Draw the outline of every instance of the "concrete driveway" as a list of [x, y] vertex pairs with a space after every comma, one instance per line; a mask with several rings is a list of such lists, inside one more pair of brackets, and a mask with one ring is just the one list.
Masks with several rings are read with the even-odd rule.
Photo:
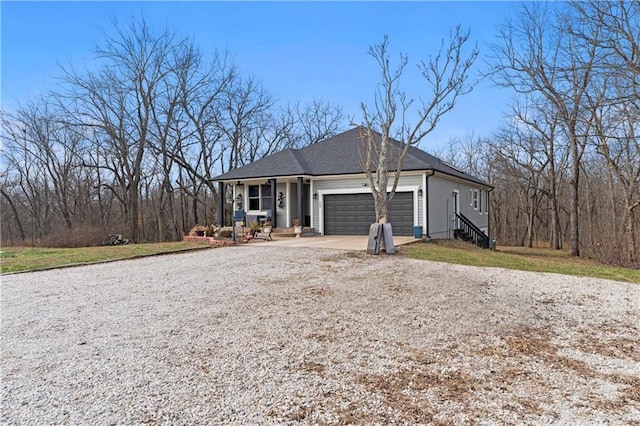
[[[356, 250], [367, 250], [368, 236], [313, 236], [311, 237], [300, 237], [302, 238], [286, 237], [276, 238], [263, 244], [257, 244], [265, 246], [300, 247], [345, 250], [353, 251]], [[394, 236], [394, 245], [396, 246], [407, 244], [418, 240], [412, 237], [402, 236]]]

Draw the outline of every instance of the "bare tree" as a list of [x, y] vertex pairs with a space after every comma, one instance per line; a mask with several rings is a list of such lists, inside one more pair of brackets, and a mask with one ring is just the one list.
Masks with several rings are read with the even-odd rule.
[[490, 142], [488, 138], [479, 136], [472, 131], [461, 137], [453, 137], [448, 141], [446, 146], [438, 149], [432, 150], [433, 155], [441, 159], [459, 169], [467, 172], [475, 176], [482, 177], [489, 180], [490, 152], [489, 154]]
[[[12, 216], [16, 224], [17, 230], [17, 238], [19, 243], [23, 243], [26, 239], [26, 233], [23, 224], [23, 219], [18, 207], [18, 200], [16, 200], [15, 189], [15, 182], [12, 181], [10, 176], [8, 167], [5, 167], [0, 174], [0, 194], [8, 204]], [[2, 228], [3, 240], [5, 239], [8, 232], [7, 213], [7, 208], [2, 208]], [[8, 239], [13, 241], [13, 237]]]
[[26, 208], [24, 219], [20, 219], [21, 223], [29, 223], [30, 232], [32, 239], [39, 239], [46, 235], [54, 224], [53, 220], [55, 216], [53, 206], [54, 202], [51, 189], [49, 165], [38, 143], [44, 142], [49, 148], [47, 134], [49, 121], [42, 122], [38, 114], [31, 116], [23, 111], [13, 116], [3, 113], [2, 120], [3, 135], [2, 162], [6, 168], [3, 172], [6, 176], [7, 180], [11, 179], [14, 183], [15, 192], [11, 195], [5, 187], [5, 198], [9, 199], [15, 207], [15, 199], [22, 199]]
[[540, 97], [533, 94], [526, 94], [516, 101], [512, 109], [511, 119], [515, 121], [515, 129], [524, 128], [533, 135], [540, 143], [539, 148], [546, 158], [544, 170], [541, 170], [546, 181], [542, 189], [545, 195], [549, 198], [551, 214], [551, 247], [559, 250], [562, 246], [562, 235], [559, 216], [559, 182], [565, 175], [569, 151], [561, 139], [558, 118], [553, 105], [549, 104], [544, 97]]
[[[570, 10], [557, 5], [535, 3], [531, 5], [523, 5], [517, 19], [509, 20], [499, 28], [498, 42], [491, 47], [495, 55], [494, 78], [499, 85], [512, 88], [519, 94], [536, 93], [545, 98], [552, 106], [560, 120], [570, 148], [571, 160], [570, 253], [575, 256], [579, 256], [579, 181], [581, 158], [584, 152], [590, 125], [589, 114], [585, 113], [584, 102], [589, 90], [598, 48], [593, 44], [584, 42], [572, 34], [581, 23], [573, 17]], [[599, 38], [597, 34], [592, 35]]]
[[511, 185], [519, 185], [519, 194], [524, 196], [523, 205], [527, 218], [527, 247], [533, 247], [533, 243], [536, 238], [537, 222], [539, 218], [539, 211], [541, 200], [544, 195], [543, 180], [543, 175], [550, 161], [545, 154], [540, 138], [536, 135], [519, 128], [514, 124], [498, 133], [493, 150], [496, 163], [501, 164], [509, 170], [506, 174], [511, 176]]
[[12, 118], [13, 125], [7, 127], [8, 134], [15, 141], [20, 138], [20, 131], [24, 139], [22, 147], [28, 151], [34, 166], [41, 169], [47, 181], [51, 186], [51, 192], [54, 203], [53, 207], [62, 217], [68, 231], [72, 229], [72, 217], [75, 213], [74, 209], [77, 199], [74, 199], [72, 180], [74, 169], [80, 164], [79, 157], [81, 150], [81, 135], [70, 128], [44, 98], [28, 102], [18, 110]]
[[586, 3], [574, 2], [572, 5], [586, 24], [584, 28], [573, 30], [577, 37], [602, 50], [600, 56], [600, 66], [597, 71], [597, 86], [592, 95], [588, 97], [590, 110], [594, 121], [593, 142], [599, 155], [604, 158], [616, 187], [622, 193], [623, 207], [623, 232], [622, 239], [626, 241], [626, 253], [618, 255], [631, 263], [639, 261], [635, 211], [640, 205], [640, 150], [638, 120], [640, 116], [640, 91], [638, 87], [640, 76], [640, 2], [603, 2], [591, 1]]
[[219, 128], [223, 133], [226, 139], [226, 149], [227, 155], [222, 171], [227, 171], [247, 164], [256, 146], [251, 139], [252, 134], [263, 121], [265, 116], [271, 109], [275, 102], [272, 96], [255, 77], [248, 78], [235, 78], [225, 95], [222, 106], [223, 115], [219, 124]]
[[93, 226], [96, 233], [121, 232], [134, 241], [176, 239], [196, 223], [215, 221], [219, 191], [211, 179], [218, 174], [286, 148], [297, 148], [334, 134], [341, 127], [342, 113], [340, 109], [320, 100], [292, 107], [280, 105], [256, 78], [242, 76], [227, 54], [215, 53], [207, 60], [191, 39], [179, 37], [170, 30], [153, 31], [142, 19], [123, 27], [114, 22], [113, 31], [96, 46], [94, 61], [84, 69], [62, 68], [61, 84], [55, 91], [9, 115], [2, 114], [3, 139], [0, 155], [0, 202], [7, 213], [1, 217], [3, 228], [11, 227], [11, 238], [23, 240], [31, 236], [35, 241], [54, 234], [79, 234], [78, 226]]
[[67, 90], [59, 95], [62, 103], [80, 126], [94, 129], [99, 133], [100, 149], [104, 162], [93, 166], [106, 169], [114, 178], [115, 186], [106, 184], [121, 203], [126, 216], [131, 237], [134, 242], [140, 241], [141, 214], [140, 210], [140, 188], [146, 151], [152, 136], [152, 123], [154, 108], [164, 94], [162, 84], [169, 72], [177, 67], [178, 54], [189, 41], [185, 40], [176, 40], [175, 35], [167, 30], [156, 35], [143, 20], [139, 23], [131, 23], [127, 30], [115, 25], [115, 35], [106, 37], [104, 43], [96, 48], [97, 59], [104, 65], [96, 70], [87, 70], [83, 74], [72, 69], [64, 70], [63, 78]]
[[299, 148], [316, 143], [335, 135], [342, 130], [344, 119], [342, 108], [325, 101], [318, 99], [314, 99], [310, 102], [303, 105], [296, 103], [293, 107], [289, 107], [290, 113], [294, 116], [296, 138], [292, 145], [293, 148]]
[[[370, 47], [368, 53], [378, 64], [381, 74], [381, 80], [376, 91], [374, 104], [370, 107], [362, 102], [363, 122], [360, 135], [365, 144], [361, 153], [364, 170], [373, 194], [377, 220], [382, 224], [387, 221], [389, 203], [394, 196], [398, 183], [403, 162], [410, 147], [416, 145], [427, 135], [434, 130], [441, 117], [453, 109], [459, 97], [469, 93], [475, 84], [469, 80], [469, 72], [479, 53], [476, 46], [467, 54], [466, 49], [469, 39], [469, 33], [458, 26], [451, 33], [448, 41], [443, 40], [437, 53], [426, 61], [420, 62], [417, 67], [423, 78], [428, 94], [417, 105], [416, 121], [412, 125], [406, 115], [410, 113], [413, 102], [400, 87], [400, 81], [408, 60], [407, 55], [401, 53], [398, 66], [394, 69], [390, 63], [387, 37], [379, 44]], [[394, 148], [398, 149], [398, 154], [394, 155]], [[390, 175], [393, 181], [389, 189]], [[394, 139], [401, 143], [397, 146]]]
[[[638, 125], [640, 114], [632, 104], [618, 101], [619, 97], [614, 95], [611, 102], [596, 101], [592, 104], [594, 119], [594, 134], [592, 140], [598, 154], [605, 160], [607, 168], [611, 175], [611, 183], [616, 185], [609, 191], [613, 194], [620, 194], [623, 205], [622, 217], [623, 229], [622, 240], [627, 242], [626, 253], [617, 255], [632, 263], [638, 261], [638, 242], [636, 238], [636, 211], [640, 206], [640, 129]], [[618, 215], [611, 220], [616, 223]]]
[[[165, 154], [172, 157], [181, 170], [188, 174], [189, 179], [180, 178], [175, 181], [181, 190], [181, 196], [198, 197], [203, 187], [212, 195], [213, 203], [217, 202], [217, 189], [212, 181], [218, 170], [218, 162], [224, 168], [223, 155], [227, 149], [222, 123], [224, 119], [224, 107], [229, 91], [238, 77], [237, 67], [230, 61], [227, 53], [214, 52], [210, 59], [205, 60], [204, 56], [194, 49], [186, 58], [184, 65], [178, 71], [177, 80], [180, 96], [180, 106], [183, 118], [173, 125], [175, 142]], [[203, 201], [196, 197], [193, 202], [197, 205]], [[187, 181], [193, 183], [198, 182], [197, 185], [184, 186]], [[194, 221], [198, 222], [196, 214]]]

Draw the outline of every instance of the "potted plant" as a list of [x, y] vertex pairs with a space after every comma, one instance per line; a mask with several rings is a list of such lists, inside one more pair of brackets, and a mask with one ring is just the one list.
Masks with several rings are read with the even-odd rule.
[[255, 238], [255, 237], [260, 231], [260, 223], [256, 221], [254, 221], [249, 225], [249, 229], [247, 233], [244, 236], [243, 241], [246, 242]]
[[302, 230], [302, 225], [301, 227], [298, 219], [294, 219], [293, 226], [294, 224], [294, 231], [296, 235], [296, 238], [298, 238], [301, 236]]

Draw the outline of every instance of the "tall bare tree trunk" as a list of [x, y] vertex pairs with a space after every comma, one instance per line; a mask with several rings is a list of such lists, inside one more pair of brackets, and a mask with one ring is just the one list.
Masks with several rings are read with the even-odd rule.
[[21, 217], [12, 199], [8, 193], [0, 186], [0, 192], [5, 198], [8, 202], [17, 225], [19, 234], [20, 242], [24, 242], [26, 239], [26, 235], [22, 224]]

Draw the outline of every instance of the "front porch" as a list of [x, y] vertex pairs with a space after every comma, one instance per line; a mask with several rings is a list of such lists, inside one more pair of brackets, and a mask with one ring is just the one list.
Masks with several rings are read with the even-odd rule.
[[309, 229], [312, 224], [312, 183], [310, 179], [302, 176], [297, 177], [273, 178], [267, 180], [261, 179], [246, 179], [233, 182], [219, 182], [218, 218], [220, 224], [231, 226], [241, 221], [244, 227], [249, 227], [257, 224], [262, 226], [269, 220], [275, 233], [279, 233], [284, 228], [283, 233], [287, 233], [287, 229], [299, 225]]

